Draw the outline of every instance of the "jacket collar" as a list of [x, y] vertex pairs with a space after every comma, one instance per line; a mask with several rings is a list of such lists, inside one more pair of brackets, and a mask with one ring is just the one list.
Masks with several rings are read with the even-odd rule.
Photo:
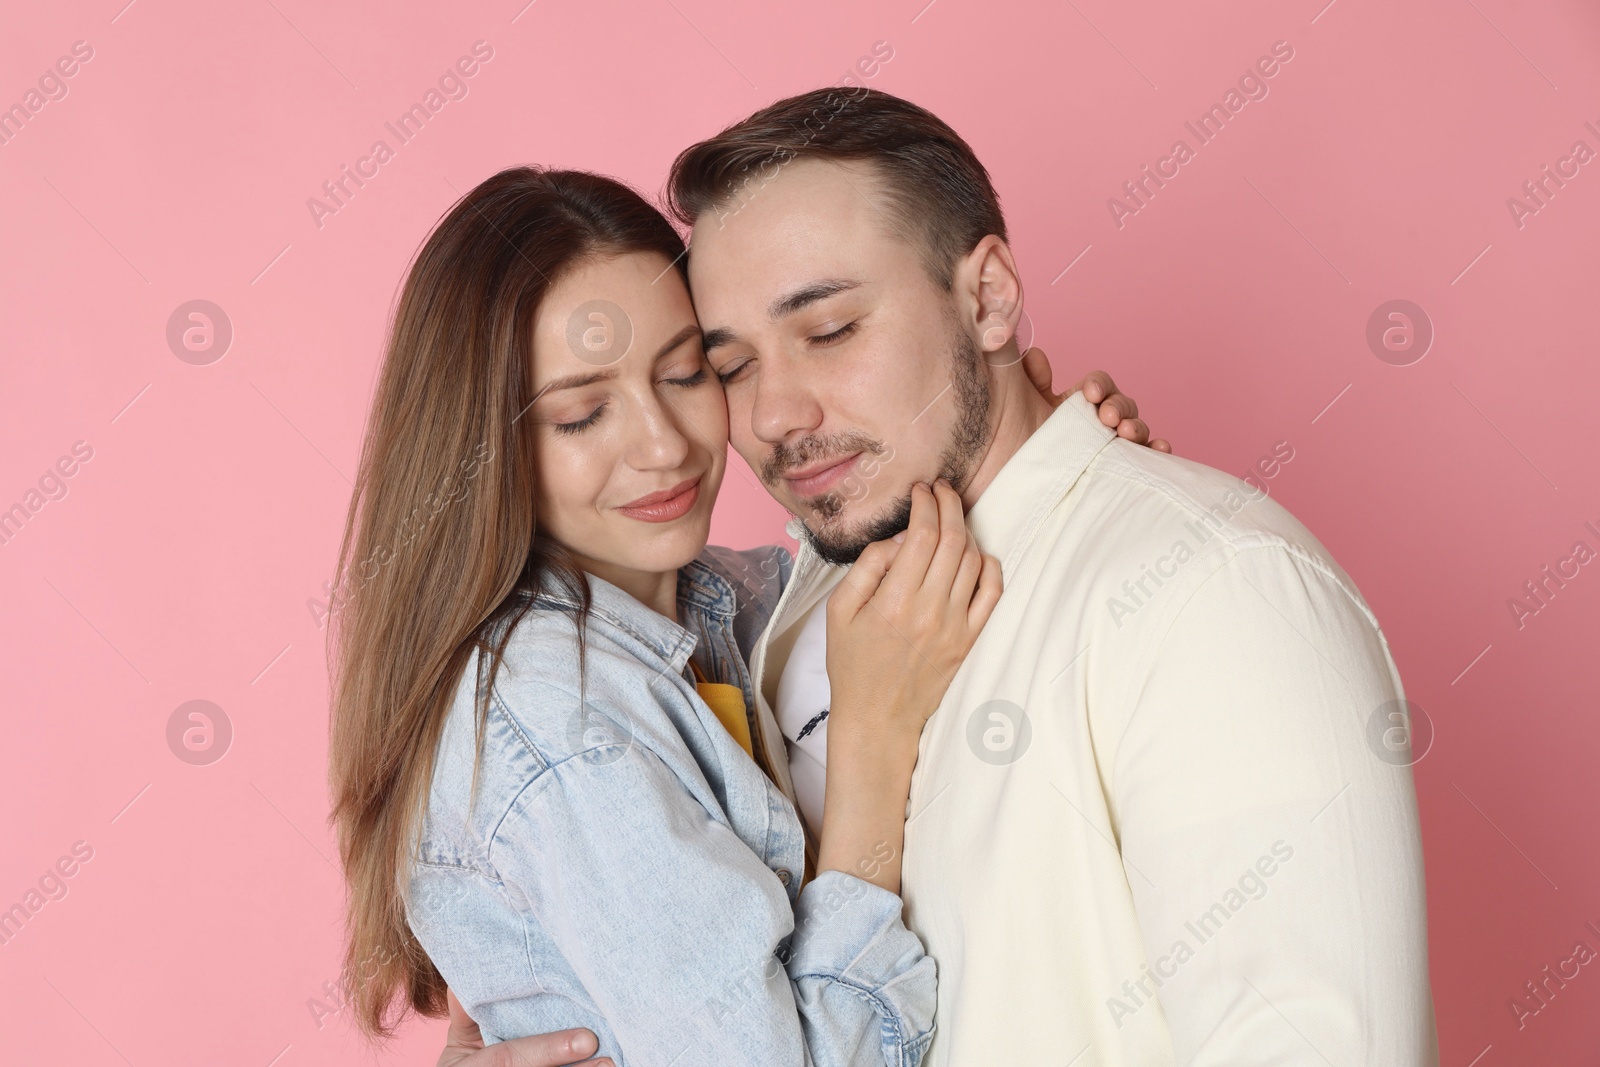
[[[697, 642], [695, 633], [643, 604], [615, 585], [594, 575], [586, 574], [590, 592], [590, 616], [623, 632], [650, 648], [668, 662], [674, 671], [682, 671]], [[731, 584], [708, 565], [702, 554], [679, 570], [677, 597], [680, 617], [687, 618], [691, 613], [731, 618], [737, 611], [737, 597]], [[535, 607], [575, 612], [579, 602], [564, 588], [550, 587], [534, 595]]]
[[1006, 463], [967, 514], [967, 522], [981, 548], [1001, 560], [1003, 574], [1011, 574], [1047, 516], [1075, 485], [1096, 455], [1116, 438], [1116, 433], [1099, 421], [1097, 410], [1079, 390], [1061, 404]]

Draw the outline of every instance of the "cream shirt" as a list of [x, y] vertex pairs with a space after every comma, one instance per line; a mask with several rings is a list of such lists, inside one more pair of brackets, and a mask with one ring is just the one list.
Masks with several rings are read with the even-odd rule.
[[[908, 810], [903, 877], [907, 920], [939, 964], [938, 1018], [929, 1067], [1022, 1063], [1079, 1067], [1286, 1064], [1432, 1065], [1438, 1061], [1427, 962], [1421, 838], [1398, 704], [1404, 693], [1383, 633], [1352, 581], [1304, 526], [1261, 491], [1217, 470], [1116, 439], [1080, 393], [1069, 398], [1007, 463], [967, 517], [980, 546], [1000, 558], [1007, 591], [922, 736]], [[796, 793], [771, 705], [797, 632], [842, 574], [803, 545], [790, 583], [752, 658], [762, 742], [791, 798]], [[801, 775], [807, 808], [820, 809], [820, 774]]]

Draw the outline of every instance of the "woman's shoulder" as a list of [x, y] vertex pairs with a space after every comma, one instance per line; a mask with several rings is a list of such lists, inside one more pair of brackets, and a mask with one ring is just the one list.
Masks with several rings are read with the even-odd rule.
[[576, 612], [565, 606], [551, 606], [537, 600], [524, 611], [512, 611], [485, 631], [484, 640], [473, 650], [457, 682], [445, 744], [476, 751], [478, 715], [484, 714], [484, 762], [527, 783], [546, 770], [579, 756], [598, 760], [608, 749], [644, 743], [653, 748], [677, 735], [673, 723], [684, 716], [683, 695], [667, 676], [694, 639], [666, 619], [642, 620], [627, 612], [609, 611], [602, 598], [597, 598], [584, 622], [581, 643]]
[[[432, 851], [444, 844], [437, 828], [453, 823], [485, 842], [502, 815], [544, 775], [576, 758], [594, 763], [652, 733], [643, 726], [660, 694], [652, 693], [650, 669], [620, 652], [600, 633], [586, 632], [581, 677], [576, 628], [572, 616], [535, 607], [513, 622], [496, 663], [494, 634], [470, 653], [458, 678], [437, 748], [429, 802]], [[464, 856], [470, 849], [449, 849]]]
[[732, 586], [736, 601], [735, 636], [741, 652], [748, 663], [760, 635], [773, 615], [782, 592], [792, 574], [793, 556], [783, 545], [769, 545], [740, 550], [712, 545], [704, 549], [697, 561], [720, 576]]

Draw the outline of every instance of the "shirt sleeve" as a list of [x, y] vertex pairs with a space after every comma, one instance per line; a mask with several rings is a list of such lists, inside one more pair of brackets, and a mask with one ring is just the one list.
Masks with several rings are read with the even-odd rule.
[[1422, 854], [1409, 754], [1394, 739], [1404, 727], [1401, 683], [1380, 629], [1345, 577], [1287, 546], [1247, 547], [1219, 566], [1177, 611], [1137, 680], [1133, 710], [1115, 756], [1112, 791], [1119, 838], [1150, 969], [1117, 996], [1154, 995], [1166, 1017], [1178, 1061], [1196, 1067], [1308, 1063], [1436, 1064], [1437, 1050], [1428, 975]]
[[519, 796], [493, 836], [491, 858], [513, 895], [519, 895], [582, 983], [611, 1032], [615, 1046], [603, 1037], [598, 1054], [616, 1056], [618, 1064], [717, 1064], [916, 1067], [931, 1037], [936, 988], [933, 962], [902, 921], [900, 897], [842, 872], [828, 872], [803, 888], [794, 908], [776, 874], [724, 823], [713, 817], [655, 753], [639, 744], [575, 756], [548, 768]]

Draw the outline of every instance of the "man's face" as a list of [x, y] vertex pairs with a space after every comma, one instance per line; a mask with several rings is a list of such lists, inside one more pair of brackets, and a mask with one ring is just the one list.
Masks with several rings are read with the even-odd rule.
[[897, 233], [872, 168], [863, 164], [801, 160], [788, 163], [771, 182], [744, 190], [725, 212], [709, 211], [695, 224], [689, 266], [691, 286], [710, 361], [725, 384], [733, 445], [780, 503], [803, 520], [813, 546], [833, 562], [851, 562], [870, 542], [905, 529], [912, 484], [944, 475], [960, 490], [988, 440], [988, 382], [975, 338], [962, 325], [957, 300], [927, 273], [916, 234]]

